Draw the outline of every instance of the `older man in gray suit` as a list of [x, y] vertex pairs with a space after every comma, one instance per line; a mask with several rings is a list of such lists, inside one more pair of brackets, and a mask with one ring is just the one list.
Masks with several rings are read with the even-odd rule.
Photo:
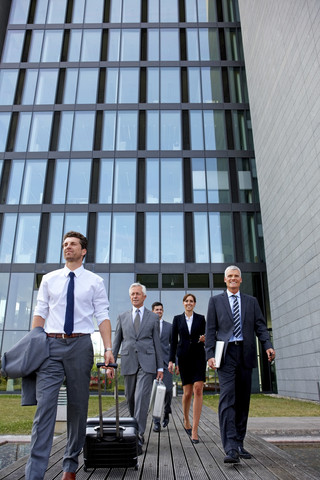
[[155, 375], [161, 380], [163, 377], [163, 363], [159, 331], [159, 317], [144, 306], [144, 302], [146, 297], [146, 287], [138, 283], [133, 283], [129, 289], [129, 294], [132, 305], [132, 308], [126, 312], [118, 316], [113, 345], [113, 354], [116, 361], [121, 346], [121, 372], [124, 376], [125, 388], [125, 394], [129, 409], [130, 415], [135, 417], [138, 423], [139, 433], [139, 454], [142, 454], [142, 445], [144, 442], [144, 435], [152, 386]]

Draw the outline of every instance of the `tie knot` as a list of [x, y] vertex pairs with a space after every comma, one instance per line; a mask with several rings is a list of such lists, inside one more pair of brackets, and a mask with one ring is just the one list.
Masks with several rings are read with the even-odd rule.
[[69, 272], [69, 277], [72, 278], [76, 275], [75, 274], [74, 272]]
[[139, 314], [140, 312], [140, 310], [138, 308], [136, 311], [136, 314]]

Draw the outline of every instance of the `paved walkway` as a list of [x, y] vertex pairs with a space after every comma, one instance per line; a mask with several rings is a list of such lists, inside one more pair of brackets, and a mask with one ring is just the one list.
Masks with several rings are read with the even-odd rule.
[[[241, 460], [241, 464], [233, 465], [227, 465], [223, 463], [224, 453], [221, 447], [217, 415], [208, 408], [204, 406], [200, 424], [199, 433], [200, 442], [198, 445], [193, 445], [184, 430], [182, 420], [181, 397], [173, 399], [173, 414], [168, 427], [157, 434], [152, 431], [152, 422], [149, 414], [143, 455], [139, 457], [139, 467], [137, 471], [133, 469], [100, 469], [84, 471], [82, 457], [77, 475], [77, 480], [132, 480], [210, 480], [299, 480], [318, 480], [319, 474], [307, 465], [301, 463], [294, 457], [263, 439], [260, 435], [266, 436], [270, 435], [274, 439], [281, 437], [290, 436], [290, 431], [297, 437], [302, 438], [310, 435], [316, 442], [319, 437], [319, 418], [299, 417], [299, 421], [281, 418], [261, 419], [250, 418], [248, 431], [245, 446], [253, 455], [252, 460]], [[61, 468], [66, 436], [62, 434], [55, 441], [53, 446], [45, 480], [61, 479]], [[24, 471], [26, 456], [8, 467], [0, 471], [0, 480], [24, 480]], [[121, 416], [128, 416], [125, 402], [122, 402], [120, 410]], [[106, 416], [114, 416], [114, 408], [107, 411]]]

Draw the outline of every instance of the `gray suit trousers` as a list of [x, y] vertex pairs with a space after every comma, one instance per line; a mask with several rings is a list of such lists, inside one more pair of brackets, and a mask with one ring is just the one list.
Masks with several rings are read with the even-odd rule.
[[145, 373], [140, 366], [137, 373], [132, 375], [124, 375], [125, 389], [125, 394], [130, 414], [132, 416], [136, 418], [138, 424], [139, 434], [143, 435], [145, 431], [147, 419], [149, 405], [153, 381], [155, 377], [153, 373]]
[[31, 440], [31, 451], [26, 467], [25, 480], [43, 480], [48, 463], [53, 440], [59, 390], [65, 378], [67, 383], [67, 443], [63, 459], [63, 471], [76, 472], [78, 465], [78, 457], [85, 441], [86, 427], [91, 369], [93, 364], [93, 349], [90, 335], [67, 339], [49, 338], [50, 356], [40, 367], [37, 373], [36, 393], [37, 397], [37, 408], [33, 424]]

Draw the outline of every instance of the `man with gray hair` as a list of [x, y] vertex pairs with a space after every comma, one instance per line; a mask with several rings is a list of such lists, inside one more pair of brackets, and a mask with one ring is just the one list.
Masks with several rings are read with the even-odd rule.
[[[160, 339], [159, 318], [156, 314], [145, 308], [144, 303], [146, 296], [146, 287], [138, 283], [133, 283], [129, 289], [129, 294], [132, 305], [131, 309], [123, 313], [118, 316], [113, 345], [113, 354], [116, 361], [121, 346], [121, 372], [124, 377], [125, 387], [125, 393], [130, 415], [136, 418], [139, 430], [139, 454], [142, 454], [142, 446], [144, 442], [144, 436], [153, 381], [155, 377], [163, 379], [163, 363]], [[109, 370], [108, 374], [112, 377], [113, 371]]]
[[221, 363], [218, 372], [220, 387], [219, 410], [219, 418], [221, 438], [226, 455], [223, 463], [239, 463], [240, 458], [250, 459], [251, 455], [243, 446], [247, 426], [251, 389], [252, 369], [257, 366], [256, 335], [260, 341], [270, 362], [276, 357], [272, 346], [267, 328], [266, 323], [256, 298], [239, 292], [242, 281], [241, 272], [237, 266], [232, 265], [226, 268], [224, 281], [227, 287], [227, 291], [219, 295], [211, 297], [209, 301], [206, 323], [206, 357], [210, 368], [216, 369], [215, 353], [216, 341], [224, 341], [224, 348]]

